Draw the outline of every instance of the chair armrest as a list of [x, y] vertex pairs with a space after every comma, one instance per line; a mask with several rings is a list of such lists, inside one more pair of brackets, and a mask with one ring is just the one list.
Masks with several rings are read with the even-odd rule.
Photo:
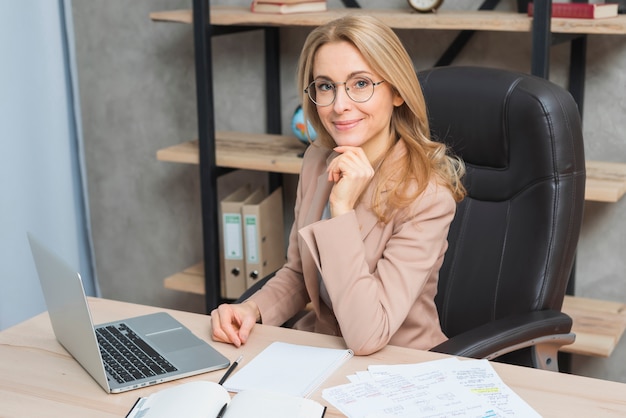
[[543, 337], [561, 336], [550, 343], [559, 346], [572, 343], [574, 339], [574, 335], [570, 333], [573, 321], [567, 314], [552, 310], [544, 310], [509, 317], [494, 321], [453, 337], [446, 341], [432, 348], [431, 351], [466, 357], [491, 359], [518, 349], [535, 345], [537, 340]]
[[261, 279], [256, 282], [243, 293], [234, 303], [242, 303], [264, 286], [266, 282], [274, 276], [276, 272], [273, 272]]

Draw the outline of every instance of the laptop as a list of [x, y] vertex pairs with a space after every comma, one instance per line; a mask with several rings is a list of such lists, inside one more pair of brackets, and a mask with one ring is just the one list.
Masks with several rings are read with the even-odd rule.
[[117, 393], [229, 367], [228, 359], [167, 313], [161, 312], [94, 326], [80, 275], [30, 233], [28, 237], [53, 329], [58, 341], [108, 393]]

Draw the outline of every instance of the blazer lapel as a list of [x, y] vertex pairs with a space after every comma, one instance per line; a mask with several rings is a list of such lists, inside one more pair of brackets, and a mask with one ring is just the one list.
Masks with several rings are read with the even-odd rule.
[[328, 200], [333, 184], [328, 181], [328, 173], [325, 171], [318, 176], [317, 182], [317, 186], [305, 219], [305, 226], [321, 220], [322, 214]]
[[[310, 206], [305, 216], [304, 226], [320, 221], [333, 185], [328, 179], [328, 175], [325, 169], [318, 175], [317, 182], [317, 186], [310, 202]], [[318, 273], [318, 269], [315, 261], [309, 249], [309, 251], [305, 251], [301, 253], [301, 259], [305, 284], [308, 290], [314, 310], [319, 313], [320, 307]], [[326, 161], [327, 165], [338, 153], [331, 152]], [[302, 244], [306, 246], [304, 242]]]

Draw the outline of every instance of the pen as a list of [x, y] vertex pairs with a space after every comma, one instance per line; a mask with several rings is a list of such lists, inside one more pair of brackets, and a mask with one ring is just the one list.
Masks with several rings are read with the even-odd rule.
[[226, 403], [225, 403], [218, 413], [216, 417], [217, 418], [223, 418], [225, 412], [228, 404]]
[[237, 360], [233, 362], [224, 375], [219, 382], [220, 385], [222, 385], [237, 366], [241, 361], [243, 359], [243, 355], [240, 355], [237, 359]]

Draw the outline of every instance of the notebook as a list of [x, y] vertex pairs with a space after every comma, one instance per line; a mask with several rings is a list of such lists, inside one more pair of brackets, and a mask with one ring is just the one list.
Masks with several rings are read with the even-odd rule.
[[230, 392], [241, 392], [249, 390], [266, 390], [276, 393], [307, 398], [335, 371], [353, 356], [353, 351], [349, 349], [327, 348], [293, 344], [278, 341], [272, 343], [225, 382], [224, 387]]
[[58, 341], [108, 393], [117, 393], [228, 367], [230, 363], [228, 359], [167, 313], [162, 312], [130, 318], [105, 324], [94, 327], [80, 275], [29, 232], [28, 238], [54, 332]]

